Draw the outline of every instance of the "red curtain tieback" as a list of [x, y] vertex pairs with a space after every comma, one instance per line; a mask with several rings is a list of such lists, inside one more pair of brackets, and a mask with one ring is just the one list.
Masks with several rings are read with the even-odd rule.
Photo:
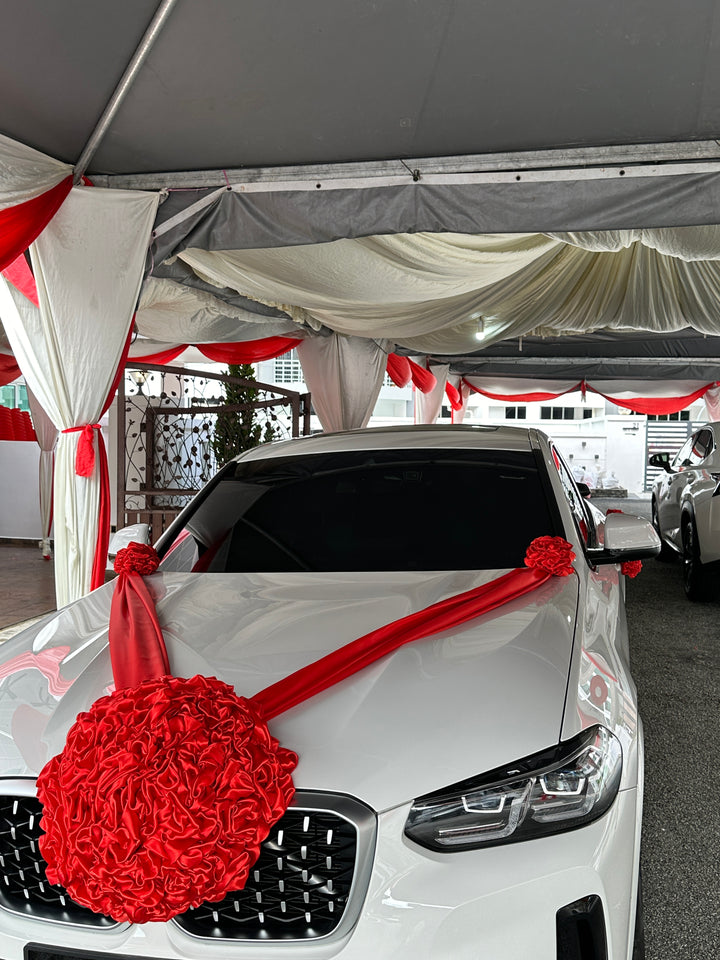
[[81, 436], [77, 447], [75, 463], [75, 471], [77, 475], [87, 477], [91, 476], [94, 470], [95, 464], [94, 436], [93, 431], [102, 429], [99, 423], [68, 428], [61, 431], [64, 434], [76, 432], [81, 432]]

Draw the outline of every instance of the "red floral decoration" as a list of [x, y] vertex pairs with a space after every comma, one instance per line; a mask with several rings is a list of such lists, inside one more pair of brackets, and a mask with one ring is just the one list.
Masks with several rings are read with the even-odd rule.
[[526, 551], [525, 562], [526, 567], [541, 569], [555, 576], [567, 576], [573, 573], [572, 562], [575, 558], [575, 554], [570, 543], [561, 537], [543, 536], [533, 540]]
[[157, 553], [152, 546], [133, 541], [125, 548], [118, 551], [114, 563], [114, 570], [119, 573], [137, 573], [143, 576], [150, 575], [156, 572], [160, 561]]
[[164, 921], [206, 901], [220, 901], [229, 891], [241, 889], [268, 833], [284, 813], [294, 793], [291, 773], [298, 761], [296, 754], [279, 746], [254, 706], [218, 679], [199, 676], [187, 679], [165, 676], [101, 698], [77, 718], [68, 735], [65, 749], [45, 766], [37, 781], [38, 796], [44, 807], [40, 845], [50, 883], [63, 884], [75, 901], [120, 922]]
[[642, 561], [638, 560], [626, 561], [620, 564], [621, 573], [630, 578], [634, 578], [641, 572], [642, 566]]
[[[622, 574], [631, 578], [636, 578], [642, 569], [642, 561], [638, 560], [634, 561], [626, 561], [621, 563], [620, 568]], [[619, 509], [611, 509], [606, 510], [606, 515], [615, 514], [621, 514], [624, 512]]]

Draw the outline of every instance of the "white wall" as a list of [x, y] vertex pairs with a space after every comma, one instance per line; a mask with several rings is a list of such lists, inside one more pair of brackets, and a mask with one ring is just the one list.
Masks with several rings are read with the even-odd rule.
[[0, 538], [39, 540], [41, 536], [41, 526], [39, 502], [39, 484], [38, 477], [40, 449], [36, 442], [24, 441], [0, 441], [0, 481], [2, 492], [0, 499]]

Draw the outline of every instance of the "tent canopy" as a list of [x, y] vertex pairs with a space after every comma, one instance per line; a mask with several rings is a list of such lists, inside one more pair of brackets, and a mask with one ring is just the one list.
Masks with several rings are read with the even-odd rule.
[[[140, 332], [159, 343], [246, 340], [267, 336], [340, 334], [384, 339], [400, 350], [462, 359], [463, 370], [485, 361], [472, 350], [512, 337], [573, 335], [608, 330], [624, 340], [623, 357], [641, 347], [627, 332], [637, 328], [651, 332], [644, 342], [664, 357], [678, 345], [678, 330], [720, 334], [716, 310], [720, 243], [720, 97], [720, 0], [691, 0], [680, 9], [674, 0], [611, 0], [602, 6], [555, 0], [540, 5], [448, 0], [399, 0], [357, 5], [321, 0], [238, 5], [237, 0], [131, 0], [98, 13], [91, 0], [74, 0], [71, 11], [49, 0], [27, 0], [5, 26], [0, 133], [86, 172], [97, 187], [161, 191], [138, 320]], [[476, 236], [482, 249], [504, 244], [505, 267], [489, 271], [481, 264], [479, 281], [457, 275], [463, 235]], [[482, 345], [471, 339], [479, 315], [488, 319]], [[610, 362], [600, 338], [590, 354]], [[524, 233], [528, 239], [489, 236]]]
[[[383, 0], [371, 4], [278, 0], [241, 5], [235, 0], [134, 0], [102, 6], [85, 1], [26, 0], [4, 23], [0, 113], [0, 242], [2, 313], [10, 344], [24, 374], [60, 432], [55, 526], [67, 534], [63, 599], [81, 594], [103, 572], [109, 498], [98, 421], [124, 363], [136, 304], [137, 330], [157, 349], [300, 336], [298, 350], [318, 409], [324, 405], [329, 423], [352, 427], [367, 421], [391, 350], [431, 357], [437, 385], [420, 404], [423, 421], [434, 419], [444, 388], [457, 410], [486, 363], [509, 360], [525, 391], [534, 375], [525, 360], [541, 360], [556, 393], [606, 370], [618, 398], [637, 409], [631, 376], [674, 383], [674, 399], [715, 394], [714, 344], [699, 365], [686, 333], [720, 338], [720, 0], [612, 0], [596, 5], [567, 0], [524, 5], [502, 0]], [[543, 357], [539, 337], [595, 337], [584, 373], [573, 357]], [[523, 339], [523, 358], [496, 354], [503, 341]], [[654, 405], [667, 402], [658, 383], [645, 387]], [[513, 395], [500, 371], [487, 371], [497, 389]], [[22, 255], [30, 245], [34, 281]]]
[[[335, 0], [268, 0], [262, 3], [239, 3], [235, 0], [179, 0], [168, 5], [156, 39], [90, 165], [90, 175], [212, 170], [456, 156], [644, 143], [653, 144], [715, 139], [720, 129], [720, 23], [717, 0], [606, 0], [602, 5], [556, 0], [535, 4], [490, 0], [382, 0], [376, 3], [339, 3]], [[25, 0], [3, 19], [0, 131], [66, 162], [75, 164], [158, 8], [160, 0], [133, 0], [103, 5], [101, 17], [93, 0], [75, 0], [69, 5], [49, 0]]]

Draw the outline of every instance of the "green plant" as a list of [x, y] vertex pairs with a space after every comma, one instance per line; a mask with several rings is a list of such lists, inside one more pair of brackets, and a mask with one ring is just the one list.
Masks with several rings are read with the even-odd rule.
[[236, 409], [224, 410], [218, 414], [212, 440], [212, 447], [219, 467], [225, 464], [239, 453], [276, 438], [273, 425], [269, 420], [263, 425], [257, 418], [257, 411], [254, 405], [259, 395], [259, 387], [253, 386], [256, 382], [252, 364], [230, 365], [226, 371], [228, 376], [242, 379], [244, 383], [228, 382], [224, 384], [225, 404]]

